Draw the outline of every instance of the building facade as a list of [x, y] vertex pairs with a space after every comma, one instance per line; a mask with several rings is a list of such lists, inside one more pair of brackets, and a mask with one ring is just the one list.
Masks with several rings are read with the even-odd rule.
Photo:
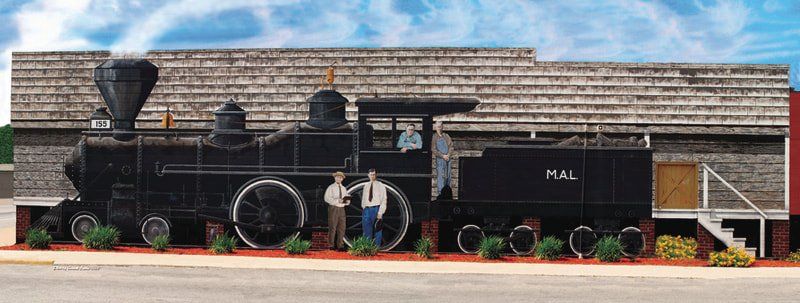
[[[706, 246], [732, 245], [736, 238], [747, 238], [742, 245], [753, 248], [762, 256], [782, 256], [788, 253], [789, 243], [778, 236], [789, 230], [789, 74], [787, 65], [578, 62], [537, 61], [535, 48], [382, 48], [374, 49], [244, 49], [151, 51], [144, 57], [160, 67], [160, 79], [137, 121], [138, 129], [159, 128], [160, 116], [168, 106], [175, 114], [179, 129], [212, 129], [213, 119], [210, 113], [223, 101], [232, 98], [248, 111], [249, 129], [273, 130], [290, 121], [305, 121], [308, 110], [305, 100], [319, 88], [325, 68], [337, 61], [335, 88], [351, 101], [367, 96], [442, 97], [476, 97], [482, 102], [475, 111], [441, 118], [453, 138], [458, 155], [478, 155], [484, 146], [513, 139], [538, 138], [565, 139], [588, 131], [592, 136], [601, 125], [603, 134], [614, 138], [643, 137], [654, 150], [654, 233], [687, 233], [712, 242]], [[105, 106], [92, 80], [92, 69], [113, 55], [108, 52], [28, 52], [12, 54], [12, 125], [15, 130], [14, 200], [22, 214], [42, 212], [36, 207], [48, 207], [76, 193], [63, 173], [62, 161], [79, 140], [81, 131], [88, 129], [88, 117], [96, 107]], [[347, 105], [348, 118], [355, 119], [355, 104]]]

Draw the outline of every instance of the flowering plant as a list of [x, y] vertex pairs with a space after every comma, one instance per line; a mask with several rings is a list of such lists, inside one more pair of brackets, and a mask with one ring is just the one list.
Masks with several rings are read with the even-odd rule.
[[728, 247], [725, 251], [719, 252], [711, 252], [709, 259], [709, 265], [719, 267], [748, 267], [754, 263], [755, 258], [747, 254], [745, 250], [737, 247]]
[[657, 238], [655, 255], [659, 258], [669, 260], [690, 259], [695, 258], [697, 251], [697, 241], [693, 238], [683, 238], [679, 236], [662, 235]]

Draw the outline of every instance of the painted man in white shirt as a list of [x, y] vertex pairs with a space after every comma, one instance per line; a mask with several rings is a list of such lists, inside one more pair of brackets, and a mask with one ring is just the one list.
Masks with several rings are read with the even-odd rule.
[[373, 239], [375, 243], [379, 246], [381, 245], [382, 237], [382, 230], [375, 230], [374, 228], [377, 220], [382, 220], [382, 216], [386, 212], [387, 206], [387, 196], [385, 184], [377, 180], [377, 173], [375, 169], [370, 169], [368, 174], [370, 181], [364, 188], [362, 194], [362, 199], [361, 203], [363, 210], [362, 222], [363, 232], [363, 236], [369, 238]]
[[328, 245], [331, 250], [344, 250], [344, 241], [343, 241], [346, 225], [345, 207], [350, 204], [349, 198], [347, 194], [347, 190], [342, 183], [345, 178], [345, 174], [340, 171], [333, 173], [334, 183], [328, 186], [325, 192], [324, 197], [325, 202], [329, 204], [328, 209]]

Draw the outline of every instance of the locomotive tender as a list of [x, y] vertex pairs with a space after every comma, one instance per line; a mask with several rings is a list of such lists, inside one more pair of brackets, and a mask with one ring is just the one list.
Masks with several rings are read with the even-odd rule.
[[[462, 225], [456, 240], [462, 251], [473, 252], [475, 244], [486, 232], [512, 232], [508, 239], [516, 253], [529, 253], [537, 241], [532, 227], [523, 225], [508, 229], [514, 218], [529, 216], [541, 218], [580, 218], [581, 226], [567, 233], [574, 253], [587, 254], [596, 235], [591, 226], [625, 239], [627, 252], [635, 254], [644, 247], [643, 235], [633, 225], [618, 232], [619, 225], [651, 216], [652, 150], [641, 147], [584, 147], [550, 145], [535, 141], [486, 147], [481, 157], [460, 157], [458, 199], [431, 200], [432, 154], [428, 143], [420, 150], [401, 152], [392, 145], [404, 123], [419, 123], [423, 142], [431, 142], [433, 118], [437, 116], [472, 111], [480, 102], [473, 98], [358, 98], [358, 121], [350, 124], [345, 117], [346, 98], [334, 90], [321, 90], [309, 98], [309, 120], [291, 123], [275, 132], [250, 131], [246, 127], [246, 112], [231, 99], [215, 111], [214, 129], [209, 133], [184, 130], [136, 131], [134, 121], [158, 79], [158, 68], [146, 60], [119, 59], [106, 61], [94, 70], [94, 79], [112, 115], [100, 108], [92, 116], [92, 127], [110, 126], [113, 114], [113, 129], [86, 131], [65, 164], [65, 173], [78, 191], [77, 197], [63, 201], [32, 225], [46, 228], [62, 238], [81, 241], [91, 226], [111, 224], [121, 229], [124, 241], [150, 241], [165, 233], [180, 243], [199, 244], [206, 220], [226, 223], [246, 245], [255, 248], [279, 248], [287, 238], [314, 230], [326, 217], [326, 205], [322, 197], [334, 171], [346, 171], [348, 192], [358, 202], [370, 168], [376, 168], [388, 191], [388, 207], [384, 219], [384, 241], [379, 248], [387, 251], [416, 239], [406, 235], [422, 221], [434, 218]], [[361, 234], [360, 205], [356, 202], [347, 208], [346, 243]]]

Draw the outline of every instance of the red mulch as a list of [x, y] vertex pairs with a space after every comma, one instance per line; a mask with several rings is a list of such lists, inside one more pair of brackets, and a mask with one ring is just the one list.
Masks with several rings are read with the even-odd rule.
[[[700, 267], [707, 266], [707, 261], [702, 259], [680, 260], [671, 261], [654, 258], [623, 259], [619, 262], [613, 263], [605, 263], [593, 258], [581, 259], [570, 257], [552, 261], [541, 260], [528, 256], [505, 256], [496, 260], [487, 260], [474, 255], [454, 253], [443, 253], [437, 254], [431, 259], [420, 258], [412, 253], [402, 252], [381, 253], [372, 257], [358, 257], [352, 256], [345, 252], [338, 252], [326, 250], [312, 250], [302, 255], [290, 255], [282, 250], [261, 250], [240, 248], [233, 253], [227, 255], [242, 256], [285, 258], [336, 259], [343, 260], [372, 260], [395, 261], [441, 261], [464, 262], [499, 263], [547, 263], [551, 264], [620, 265], [655, 265]], [[214, 255], [207, 248], [170, 248], [164, 252], [155, 252], [151, 248], [142, 246], [120, 246], [109, 252], [142, 253], [154, 253], [186, 255]], [[800, 263], [777, 260], [757, 260], [752, 267], [800, 267]], [[63, 251], [99, 251], [85, 248], [77, 244], [52, 244], [50, 250]], [[0, 250], [30, 250], [26, 244], [16, 244], [11, 246], [0, 247]]]

